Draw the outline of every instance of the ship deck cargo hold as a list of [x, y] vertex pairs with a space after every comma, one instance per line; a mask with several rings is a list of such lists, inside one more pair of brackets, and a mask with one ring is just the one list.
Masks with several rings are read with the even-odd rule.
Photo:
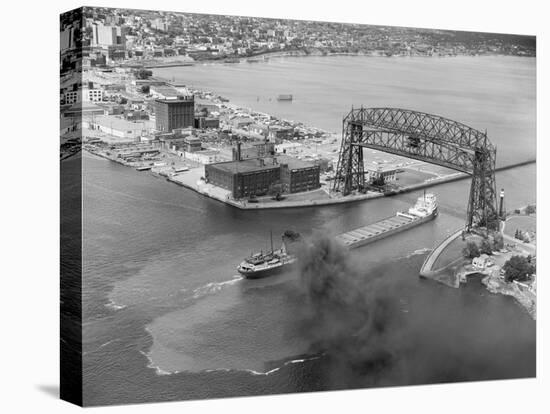
[[431, 220], [437, 216], [437, 205], [435, 196], [431, 194], [430, 195], [419, 198], [416, 205], [406, 213], [399, 212], [394, 216], [382, 220], [338, 235], [334, 238], [337, 242], [350, 249], [359, 247], [411, 228]]

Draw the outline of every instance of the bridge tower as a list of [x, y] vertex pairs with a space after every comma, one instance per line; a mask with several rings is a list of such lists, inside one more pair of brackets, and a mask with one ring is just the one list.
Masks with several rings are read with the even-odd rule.
[[343, 135], [335, 180], [339, 183], [343, 183], [341, 190], [344, 196], [350, 194], [353, 190], [357, 190], [361, 192], [366, 189], [365, 185], [364, 168], [363, 147], [359, 145], [363, 130], [361, 122], [346, 122], [344, 119], [343, 126]]
[[354, 191], [362, 192], [366, 190], [364, 169], [363, 148], [365, 147], [446, 167], [471, 175], [472, 179], [467, 209], [466, 230], [471, 231], [477, 228], [497, 229], [499, 224], [495, 176], [496, 149], [487, 138], [487, 134], [457, 122], [439, 116], [396, 108], [362, 108], [353, 110], [343, 118], [341, 150], [332, 191], [339, 191], [345, 196]]
[[[491, 151], [486, 148], [480, 148], [475, 150], [471, 185], [467, 211], [467, 220], [466, 227], [469, 232], [475, 227], [484, 227], [490, 229], [498, 228], [498, 219], [497, 200], [495, 176], [495, 165], [496, 149]], [[485, 134], [485, 141], [488, 139]]]

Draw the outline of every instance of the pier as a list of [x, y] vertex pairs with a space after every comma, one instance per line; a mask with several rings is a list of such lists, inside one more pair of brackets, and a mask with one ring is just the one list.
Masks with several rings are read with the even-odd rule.
[[463, 230], [462, 228], [457, 231], [449, 236], [433, 250], [428, 256], [424, 262], [422, 266], [420, 271], [420, 275], [424, 277], [432, 277], [436, 274], [442, 270], [444, 270], [447, 266], [438, 269], [434, 269], [435, 264], [441, 255], [450, 244], [459, 237], [462, 235]]

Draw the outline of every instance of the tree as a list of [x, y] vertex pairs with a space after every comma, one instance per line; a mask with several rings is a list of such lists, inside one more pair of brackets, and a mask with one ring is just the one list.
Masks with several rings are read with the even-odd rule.
[[381, 187], [385, 185], [385, 181], [384, 176], [380, 175], [379, 176], [373, 179], [372, 181], [372, 185], [374, 186]]
[[493, 249], [496, 250], [500, 250], [504, 248], [504, 241], [503, 237], [501, 233], [495, 233], [493, 237]]
[[463, 249], [463, 256], [467, 258], [472, 259], [480, 256], [480, 251], [478, 246], [475, 242], [471, 241], [468, 241]]
[[140, 69], [135, 73], [136, 78], [139, 79], [147, 79], [153, 75], [153, 73], [151, 70], [143, 69], [144, 68]]
[[493, 254], [492, 253], [492, 248], [491, 244], [487, 238], [484, 238], [482, 241], [480, 249], [481, 253], [489, 255]]
[[536, 206], [534, 205], [528, 205], [526, 208], [525, 213], [528, 215], [536, 213]]
[[271, 184], [268, 191], [269, 195], [279, 198], [281, 197], [281, 195], [283, 192], [284, 191], [283, 184], [279, 182], [274, 182], [276, 183]]
[[507, 282], [511, 282], [515, 280], [524, 281], [528, 279], [530, 275], [535, 272], [535, 268], [527, 257], [515, 255], [513, 256], [504, 264], [503, 269], [505, 273], [505, 279]]

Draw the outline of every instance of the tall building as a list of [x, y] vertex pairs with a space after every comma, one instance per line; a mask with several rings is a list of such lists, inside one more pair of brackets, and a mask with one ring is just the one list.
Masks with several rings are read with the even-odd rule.
[[100, 23], [92, 25], [93, 46], [117, 46], [121, 48], [125, 48], [125, 27], [104, 25]]
[[61, 31], [60, 36], [60, 47], [61, 51], [65, 51], [67, 49], [71, 49], [75, 47], [75, 41], [74, 37], [75, 33], [75, 28], [73, 27], [68, 27]]
[[96, 24], [92, 26], [93, 32], [92, 30], [93, 40], [93, 45], [106, 45], [104, 46], [116, 45], [117, 36], [117, 32], [116, 27], [112, 26], [106, 26], [102, 24]]
[[194, 126], [194, 96], [190, 95], [191, 96], [185, 96], [167, 97], [163, 99], [155, 99], [155, 107], [156, 129], [160, 131], [170, 132], [175, 129], [181, 128], [192, 127]]

